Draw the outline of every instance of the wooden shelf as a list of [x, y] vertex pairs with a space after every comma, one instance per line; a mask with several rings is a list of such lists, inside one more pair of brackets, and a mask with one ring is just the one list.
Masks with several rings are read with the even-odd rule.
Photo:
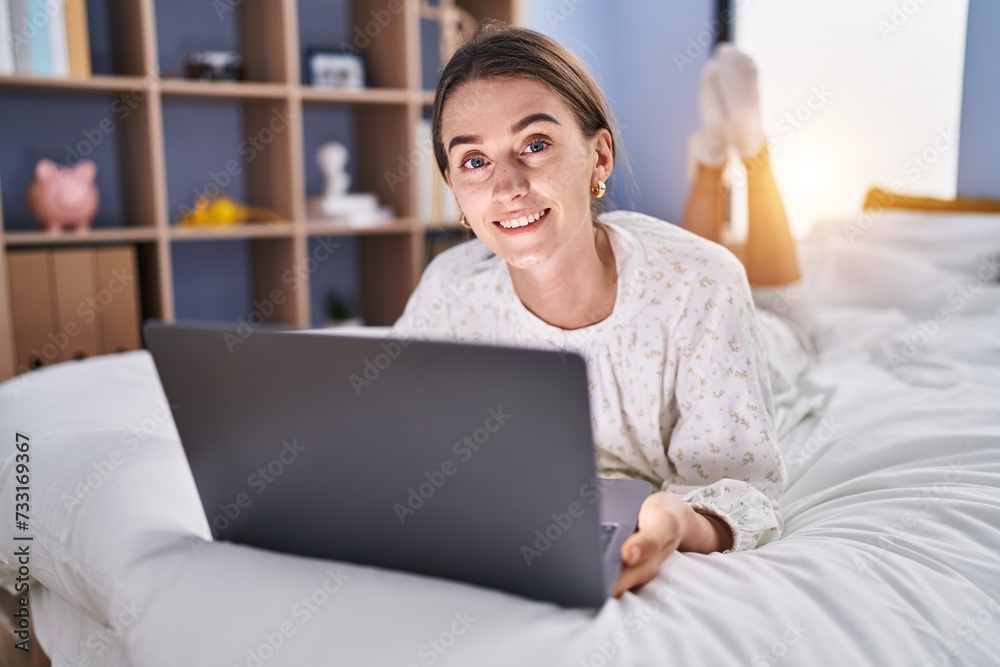
[[327, 102], [357, 104], [406, 104], [412, 101], [413, 97], [411, 91], [404, 89], [382, 88], [371, 88], [360, 90], [343, 90], [303, 86], [297, 89], [302, 100], [312, 102]]
[[87, 78], [65, 78], [12, 75], [0, 75], [0, 90], [29, 90], [63, 92], [126, 92], [146, 88], [155, 88], [167, 96], [285, 99], [289, 97], [296, 97], [306, 101], [369, 104], [405, 104], [413, 102], [428, 104], [433, 102], [434, 91], [422, 91], [414, 92], [404, 88], [369, 88], [358, 90], [345, 90], [298, 85], [291, 86], [279, 83], [249, 82], [204, 81], [184, 79], [146, 79], [142, 77], [120, 76], [95, 76]]
[[258, 221], [228, 226], [206, 226], [202, 227], [172, 226], [169, 231], [170, 240], [181, 241], [215, 239], [288, 238], [294, 236], [294, 228], [292, 223], [287, 221], [265, 222]]
[[[185, 305], [189, 293], [175, 294], [175, 287], [191, 277], [175, 275], [175, 260], [194, 261], [205, 276], [218, 275], [215, 258], [246, 258], [239, 271], [252, 277], [248, 292], [257, 301], [284, 287], [292, 270], [303, 285], [266, 319], [270, 323], [306, 327], [314, 320], [310, 293], [325, 288], [323, 275], [303, 271], [322, 236], [354, 237], [354, 252], [318, 271], [355, 269], [363, 317], [371, 325], [391, 325], [402, 311], [423, 270], [431, 232], [462, 230], [456, 223], [428, 224], [417, 218], [419, 178], [387, 182], [415, 147], [418, 124], [435, 93], [425, 90], [421, 73], [439, 68], [439, 62], [421, 64], [422, 53], [442, 51], [421, 48], [422, 25], [442, 44], [456, 34], [451, 22], [457, 6], [476, 16], [522, 23], [522, 0], [439, 0], [439, 7], [427, 9], [425, 0], [403, 0], [400, 12], [361, 48], [370, 87], [359, 91], [318, 88], [302, 83], [304, 52], [315, 44], [342, 44], [386, 7], [384, 0], [348, 0], [339, 8], [323, 0], [270, 0], [218, 3], [232, 10], [219, 17], [214, 5], [196, 0], [132, 0], [105, 4], [115, 29], [91, 53], [105, 52], [104, 69], [116, 72], [83, 78], [59, 78], [12, 75], [0, 76], [0, 98], [7, 97], [3, 130], [19, 155], [15, 174], [3, 173], [5, 184], [23, 188], [34, 160], [47, 157], [65, 162], [68, 149], [105, 165], [101, 195], [104, 226], [111, 221], [143, 222], [142, 226], [97, 227], [83, 233], [51, 234], [42, 230], [3, 230], [4, 212], [20, 221], [26, 214], [23, 190], [0, 195], [0, 255], [0, 381], [13, 375], [17, 366], [7, 254], [33, 247], [72, 248], [94, 244], [135, 244], [141, 293], [141, 317], [175, 321], [178, 299]], [[310, 216], [307, 201], [318, 194], [315, 151], [332, 138], [351, 144], [352, 191], [372, 193], [399, 216], [388, 224], [363, 227]], [[260, 221], [225, 227], [177, 227], [173, 222], [199, 195], [217, 188], [245, 204], [277, 212], [288, 221]], [[227, 82], [164, 78], [159, 72], [179, 70], [188, 51], [198, 48], [229, 49], [242, 53], [247, 81]], [[226, 302], [227, 313], [252, 306]], [[428, 21], [443, 22], [439, 33]]]
[[353, 225], [336, 220], [311, 219], [306, 222], [306, 232], [308, 236], [327, 235], [343, 235], [374, 236], [388, 234], [412, 233], [414, 229], [414, 221], [410, 219], [397, 219], [385, 224], [373, 225]]
[[123, 242], [155, 242], [158, 237], [158, 230], [153, 227], [123, 227], [119, 228], [94, 228], [83, 232], [69, 231], [55, 234], [44, 231], [22, 231], [18, 230], [6, 231], [3, 235], [3, 241], [6, 246], [59, 246], [82, 245], [92, 243]]
[[417, 229], [427, 232], [450, 232], [467, 230], [467, 228], [456, 222], [450, 221], [445, 222], [439, 221], [417, 221], [415, 224], [417, 225]]
[[160, 81], [159, 87], [163, 94], [167, 96], [219, 97], [228, 98], [258, 98], [283, 100], [289, 96], [290, 90], [288, 86], [276, 83], [204, 81], [177, 79], [165, 79]]
[[0, 75], [0, 92], [23, 90], [33, 90], [43, 92], [125, 92], [144, 87], [148, 83], [143, 77], [131, 76], [99, 75], [84, 78], [74, 77], [49, 77], [18, 75]]

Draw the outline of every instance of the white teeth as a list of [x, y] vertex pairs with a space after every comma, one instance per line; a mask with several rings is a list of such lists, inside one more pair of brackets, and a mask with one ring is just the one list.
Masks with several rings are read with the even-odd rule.
[[545, 209], [534, 214], [511, 220], [504, 221], [500, 221], [500, 225], [507, 229], [511, 229], [525, 226], [539, 219], [545, 213]]

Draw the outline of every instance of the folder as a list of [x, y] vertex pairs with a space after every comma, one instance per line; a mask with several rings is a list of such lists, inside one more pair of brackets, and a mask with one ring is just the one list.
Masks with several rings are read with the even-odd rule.
[[101, 353], [100, 308], [101, 296], [98, 292], [95, 270], [94, 250], [89, 249], [52, 250], [53, 282], [57, 328], [61, 339], [66, 341], [60, 352], [58, 360], [63, 361], [93, 356]]
[[65, 0], [66, 33], [69, 59], [69, 75], [75, 77], [89, 77], [92, 73], [92, 68], [90, 55], [89, 28], [87, 15], [86, 0]]
[[50, 32], [46, 21], [40, 26], [33, 21], [36, 16], [48, 16], [46, 11], [45, 0], [25, 0], [26, 12], [24, 19], [20, 26], [15, 26], [15, 30], [21, 30], [29, 45], [31, 54], [31, 74], [38, 76], [48, 76], [52, 74], [50, 39]]
[[35, 74], [33, 59], [33, 46], [28, 37], [29, 25], [30, 25], [28, 0], [8, 0], [9, 4], [12, 47], [14, 54], [16, 74], [31, 75]]
[[8, 252], [8, 262], [14, 330], [15, 354], [15, 367], [17, 374], [55, 362], [60, 354], [57, 341], [49, 338], [55, 334], [55, 319], [52, 300], [50, 254], [47, 250], [19, 250]]
[[14, 33], [11, 21], [12, 13], [11, 15], [10, 0], [0, 0], [0, 75], [14, 74], [16, 70], [14, 51]]
[[102, 350], [104, 354], [129, 350], [142, 349], [139, 332], [140, 327], [136, 251], [134, 246], [102, 248], [95, 253], [99, 305], [106, 301], [101, 310]]
[[55, 77], [69, 77], [70, 70], [64, 0], [47, 0], [45, 4], [48, 19], [47, 23], [49, 58], [49, 64], [50, 68], [48, 74]]

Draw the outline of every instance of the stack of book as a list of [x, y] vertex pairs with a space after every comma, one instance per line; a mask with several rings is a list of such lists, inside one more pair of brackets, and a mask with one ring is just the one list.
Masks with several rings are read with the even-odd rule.
[[0, 0], [0, 75], [9, 74], [62, 77], [86, 77], [91, 75], [90, 49], [87, 19], [86, 0]]
[[[457, 224], [461, 213], [453, 196], [438, 168], [432, 143], [432, 132], [429, 120], [425, 119], [418, 122], [416, 133], [417, 146], [411, 157], [409, 169], [417, 172], [417, 187], [418, 191], [417, 216], [425, 225], [436, 226]], [[406, 166], [401, 163], [398, 175], [404, 175]]]

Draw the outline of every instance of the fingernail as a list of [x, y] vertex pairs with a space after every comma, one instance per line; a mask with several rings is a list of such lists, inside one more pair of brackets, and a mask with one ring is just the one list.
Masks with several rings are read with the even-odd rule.
[[630, 551], [630, 562], [633, 563], [637, 562], [641, 556], [641, 552], [639, 547], [633, 547]]

